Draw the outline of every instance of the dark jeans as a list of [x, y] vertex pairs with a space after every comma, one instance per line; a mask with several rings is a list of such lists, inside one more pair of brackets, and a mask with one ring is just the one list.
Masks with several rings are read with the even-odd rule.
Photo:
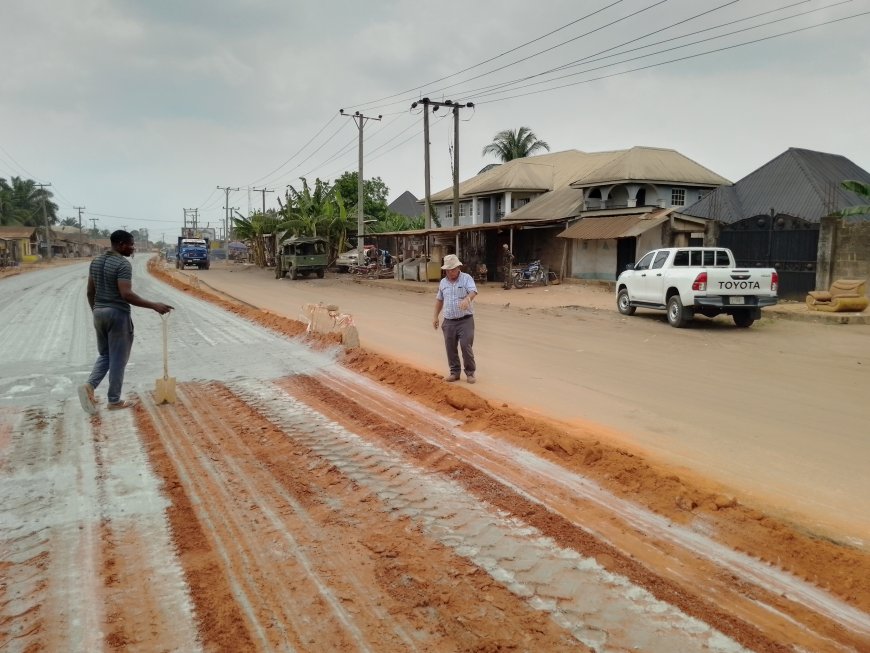
[[475, 324], [473, 316], [466, 317], [454, 320], [443, 319], [442, 327], [450, 373], [458, 376], [461, 370], [459, 353], [460, 349], [466, 375], [474, 375], [476, 368], [473, 350]]
[[97, 338], [98, 356], [87, 383], [96, 389], [108, 373], [109, 377], [108, 403], [116, 403], [120, 401], [125, 371], [133, 343], [134, 329], [130, 313], [116, 308], [102, 307], [93, 309], [93, 317]]

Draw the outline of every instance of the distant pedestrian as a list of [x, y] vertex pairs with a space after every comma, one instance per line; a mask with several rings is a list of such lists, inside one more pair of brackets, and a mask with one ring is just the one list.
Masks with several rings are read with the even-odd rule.
[[512, 284], [512, 264], [514, 260], [514, 256], [510, 250], [509, 245], [505, 243], [502, 249], [502, 262], [503, 284], [503, 289], [510, 289]]
[[109, 377], [108, 406], [110, 410], [124, 409], [133, 406], [134, 402], [120, 399], [126, 366], [133, 343], [134, 326], [131, 317], [131, 305], [151, 309], [162, 315], [169, 312], [173, 307], [163, 303], [148, 301], [132, 291], [132, 265], [126, 258], [132, 256], [135, 249], [133, 236], [126, 231], [118, 230], [110, 235], [111, 250], [95, 258], [90, 264], [87, 288], [87, 300], [92, 310], [97, 339], [98, 356], [87, 382], [79, 388], [79, 397], [84, 410], [93, 415], [96, 411], [95, 391], [108, 372]]
[[[467, 382], [471, 384], [475, 383], [476, 364], [473, 351], [474, 333], [473, 301], [478, 293], [473, 277], [459, 269], [463, 265], [456, 255], [450, 254], [445, 257], [441, 270], [445, 270], [445, 277], [441, 279], [436, 297], [433, 327], [439, 329], [439, 316], [443, 310], [443, 319], [442, 328], [450, 374], [443, 379], [449, 382], [459, 381], [463, 366], [467, 378]], [[463, 358], [460, 364], [459, 350]]]

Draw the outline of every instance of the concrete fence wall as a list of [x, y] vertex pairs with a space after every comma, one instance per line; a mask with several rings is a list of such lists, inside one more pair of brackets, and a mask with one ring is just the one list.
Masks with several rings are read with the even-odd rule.
[[[816, 284], [816, 289], [827, 289], [835, 279], [859, 279], [870, 280], [870, 217], [852, 217], [846, 218], [829, 216], [821, 219], [818, 246]], [[868, 284], [868, 294], [870, 294], [870, 284]]]

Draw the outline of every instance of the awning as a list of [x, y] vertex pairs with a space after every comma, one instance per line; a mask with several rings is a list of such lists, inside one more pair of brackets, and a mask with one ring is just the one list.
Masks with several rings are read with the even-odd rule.
[[653, 217], [649, 214], [635, 215], [625, 215], [594, 217], [583, 218], [558, 235], [559, 237], [584, 240], [602, 240], [635, 237], [667, 221], [669, 216], [658, 214]]

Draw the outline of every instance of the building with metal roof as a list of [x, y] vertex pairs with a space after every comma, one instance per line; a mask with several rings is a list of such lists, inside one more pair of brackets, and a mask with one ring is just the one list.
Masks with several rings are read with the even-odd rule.
[[[798, 148], [790, 148], [730, 186], [719, 188], [692, 204], [678, 210], [680, 216], [710, 220], [714, 226], [714, 238], [719, 245], [730, 248], [740, 266], [776, 268], [780, 278], [779, 295], [790, 298], [803, 298], [808, 291], [827, 286], [836, 266], [839, 252], [850, 251], [850, 261], [865, 261], [870, 267], [870, 246], [855, 246], [863, 240], [857, 236], [837, 249], [835, 243], [843, 240], [834, 233], [820, 239], [820, 230], [826, 218], [845, 208], [867, 204], [866, 198], [843, 188], [842, 181], [852, 180], [870, 184], [870, 173], [843, 156]], [[865, 273], [862, 265], [849, 264], [840, 268], [852, 275]], [[850, 228], [855, 234], [863, 228], [859, 225]]]

